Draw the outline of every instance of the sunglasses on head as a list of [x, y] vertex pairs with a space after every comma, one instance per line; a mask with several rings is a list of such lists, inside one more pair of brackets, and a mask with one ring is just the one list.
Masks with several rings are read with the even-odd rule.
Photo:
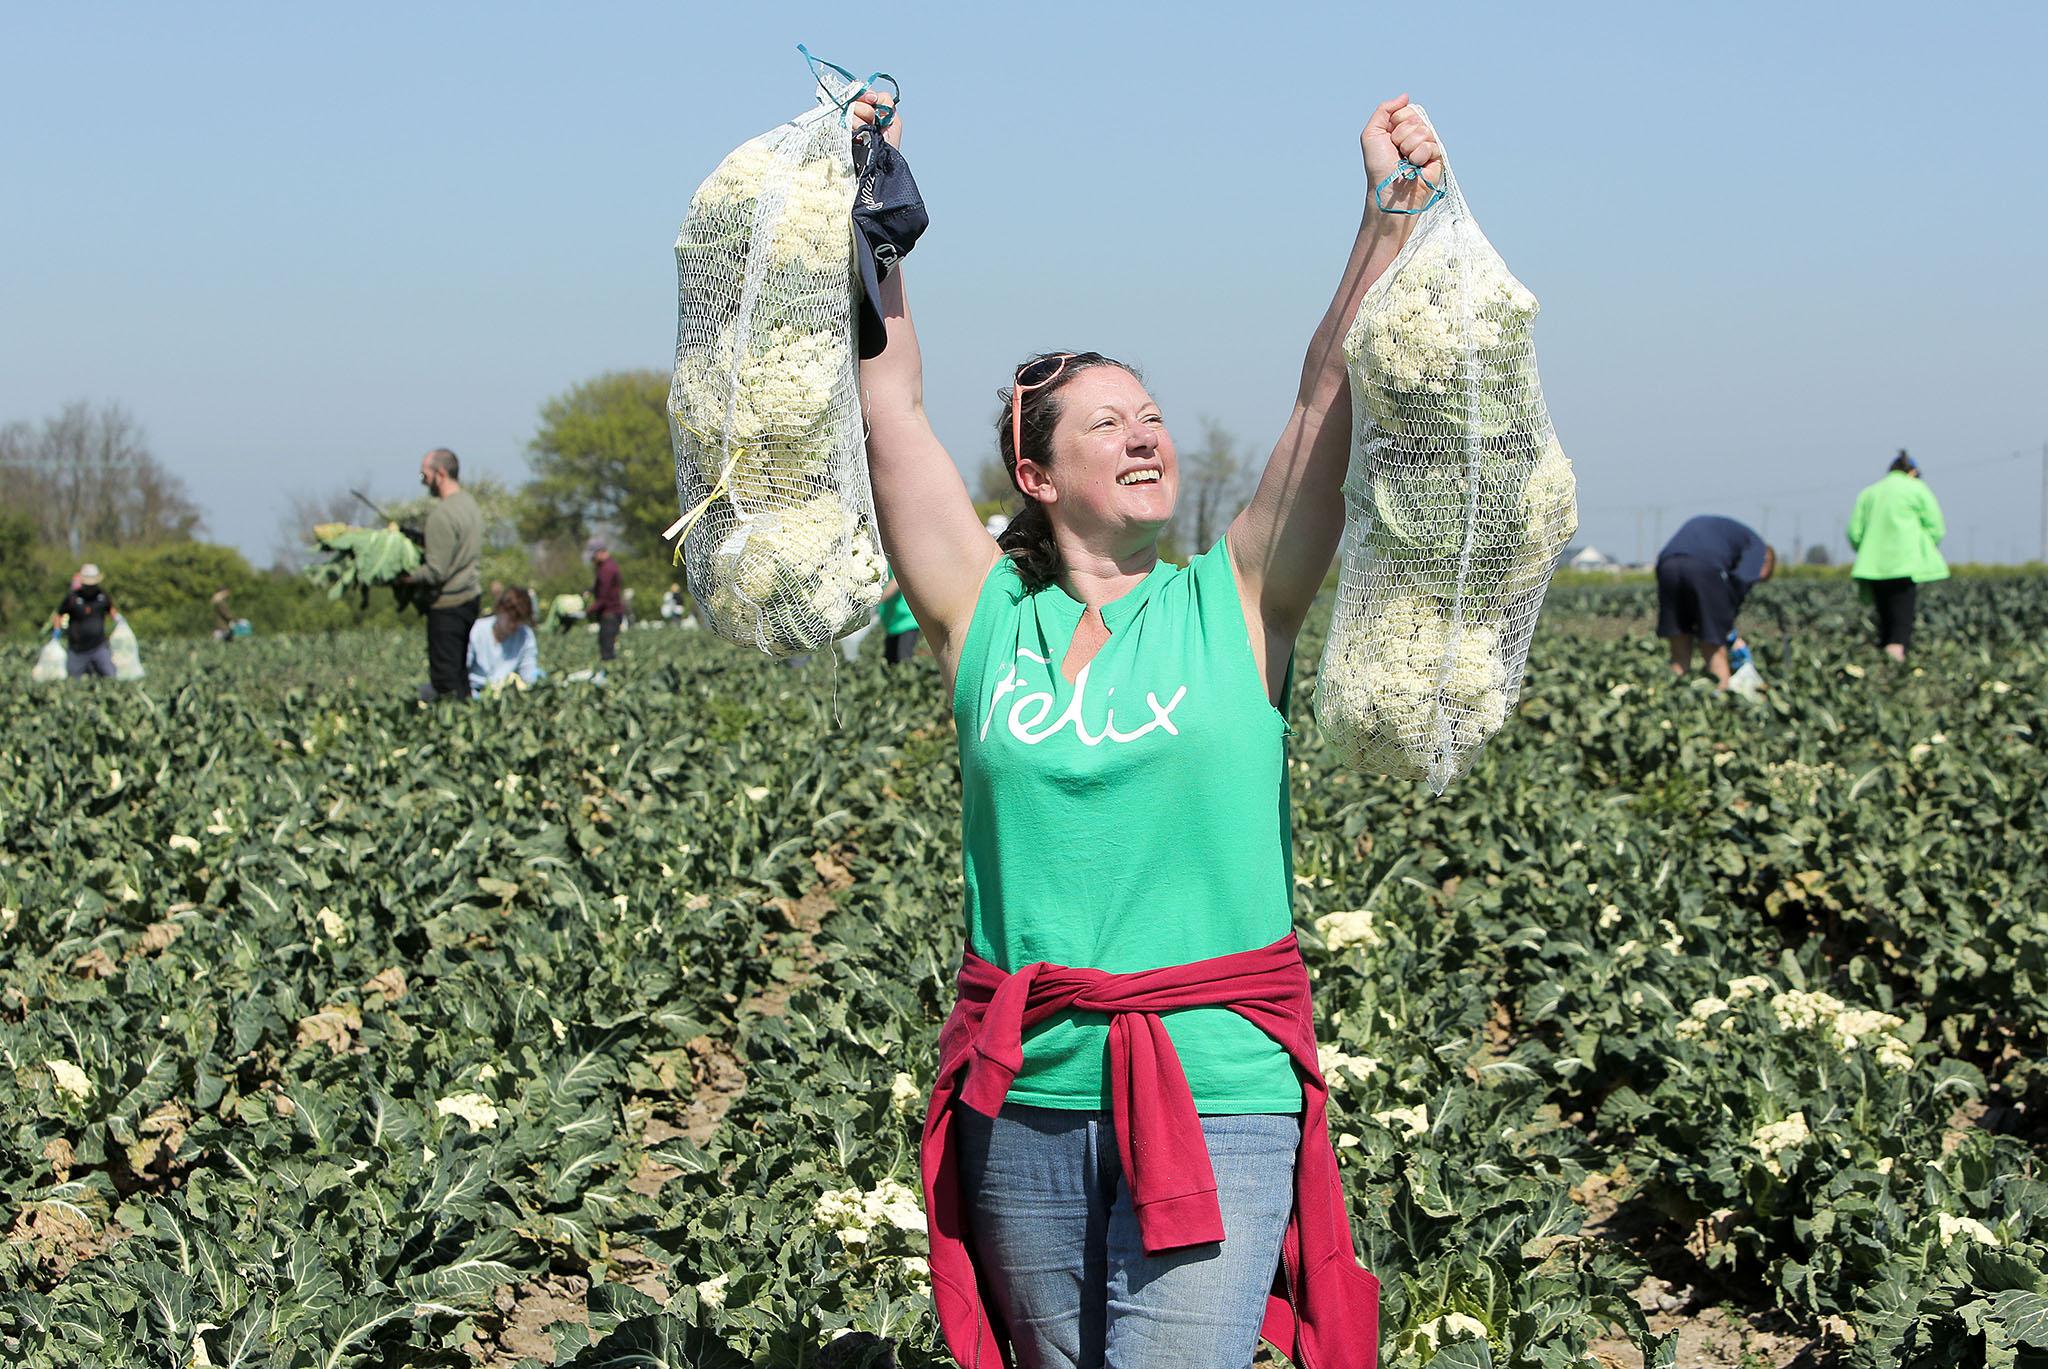
[[1080, 353], [1052, 353], [1029, 360], [1017, 369], [1011, 394], [1012, 422], [1012, 457], [1014, 482], [1014, 463], [1022, 458], [1021, 423], [1024, 396], [1027, 391], [1046, 387], [1061, 376], [1072, 362], [1077, 370], [1108, 361], [1102, 354], [1091, 351]]

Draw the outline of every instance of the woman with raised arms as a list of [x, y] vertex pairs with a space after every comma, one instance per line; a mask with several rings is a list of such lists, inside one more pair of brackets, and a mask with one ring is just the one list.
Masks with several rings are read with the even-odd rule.
[[[1094, 352], [1052, 352], [1026, 360], [1003, 391], [997, 443], [1025, 509], [994, 541], [924, 413], [920, 354], [899, 268], [880, 289], [887, 348], [861, 365], [873, 489], [888, 557], [950, 689], [963, 769], [966, 947], [922, 1147], [935, 1303], [951, 1353], [969, 1369], [1021, 1366], [1249, 1366], [1261, 1332], [1306, 1369], [1376, 1365], [1377, 1282], [1357, 1265], [1325, 1118], [1305, 971], [1294, 938], [1284, 708], [1296, 637], [1339, 544], [1352, 414], [1341, 341], [1365, 291], [1392, 263], [1442, 170], [1435, 134], [1404, 95], [1378, 106], [1361, 134], [1369, 194], [1331, 305], [1311, 337], [1293, 406], [1249, 505], [1183, 568], [1158, 555], [1179, 487], [1174, 443], [1162, 411], [1131, 368]], [[867, 93], [851, 115], [871, 125], [889, 97]], [[883, 118], [890, 142], [901, 140], [901, 118]]]

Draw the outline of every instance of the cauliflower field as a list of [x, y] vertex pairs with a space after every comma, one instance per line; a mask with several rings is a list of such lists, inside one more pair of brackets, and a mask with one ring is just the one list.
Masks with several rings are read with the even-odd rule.
[[[140, 684], [30, 688], [25, 643], [0, 689], [0, 794], [0, 1363], [25, 1366], [937, 1365], [913, 1145], [959, 944], [956, 751], [931, 665], [788, 669], [702, 632], [629, 632], [604, 688], [557, 682], [594, 653], [583, 633], [544, 642], [551, 682], [457, 708], [409, 703], [424, 657], [418, 634], [148, 643]], [[1753, 707], [1665, 678], [1646, 585], [1553, 589], [1516, 713], [1446, 798], [1342, 768], [1295, 690], [1296, 911], [1314, 982], [1339, 1154], [1368, 1263], [1383, 1277], [1388, 1367], [1662, 1365], [2037, 1366], [2047, 1354], [2048, 802], [2042, 783], [2048, 601], [2037, 578], [1960, 578], [1926, 594], [1915, 669], [1886, 671], [1845, 582], [1790, 579], [1761, 588], [1744, 619], [1773, 691]]]

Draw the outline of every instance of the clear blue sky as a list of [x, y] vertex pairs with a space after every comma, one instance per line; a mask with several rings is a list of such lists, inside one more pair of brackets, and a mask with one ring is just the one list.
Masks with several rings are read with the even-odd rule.
[[1761, 526], [1775, 542], [1835, 540], [1854, 491], [1908, 445], [1948, 509], [1954, 557], [2004, 560], [2036, 552], [2048, 351], [2048, 167], [2039, 74], [2048, 10], [2040, 5], [1437, 5], [1137, 4], [1074, 5], [20, 4], [0, 12], [0, 419], [40, 419], [71, 398], [120, 401], [206, 509], [208, 533], [268, 563], [286, 498], [360, 480], [407, 492], [421, 451], [446, 443], [474, 468], [518, 481], [542, 401], [605, 369], [669, 366], [675, 334], [672, 237], [691, 190], [730, 147], [807, 106], [810, 85], [792, 44], [902, 79], [909, 152], [935, 221], [909, 268], [939, 433], [970, 470], [988, 453], [994, 390], [1019, 356], [1043, 347], [1098, 348], [1139, 362], [1185, 442], [1212, 416], [1264, 452], [1285, 415], [1304, 343], [1333, 286], [1363, 192], [1355, 134], [1377, 99], [1406, 89], [1432, 111], [1482, 226], [1545, 307], [1536, 333], [1548, 401], [1581, 480], [1583, 538], [1628, 558], [1693, 511], [1725, 512]]

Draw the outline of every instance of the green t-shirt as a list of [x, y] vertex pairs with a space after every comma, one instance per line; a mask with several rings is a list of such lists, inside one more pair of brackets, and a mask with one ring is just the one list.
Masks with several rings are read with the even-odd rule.
[[879, 627], [885, 635], [894, 635], [918, 630], [918, 624], [904, 594], [899, 590], [882, 600], [878, 608]]
[[[1074, 682], [1060, 670], [1085, 607], [1056, 585], [1028, 594], [1010, 559], [1000, 559], [984, 584], [962, 650], [954, 700], [963, 778], [964, 865], [968, 945], [1006, 972], [1040, 961], [1121, 973], [1183, 964], [1268, 945], [1292, 931], [1292, 863], [1284, 716], [1271, 705], [1254, 661], [1233, 568], [1223, 541], [1182, 568], [1161, 561], [1141, 583], [1101, 611], [1110, 638]], [[1303, 1098], [1289, 1056], [1274, 1040], [1227, 1008], [1200, 1008], [1163, 1014], [1200, 1112], [1298, 1112]], [[1023, 1067], [1008, 1097], [1019, 1103], [1070, 1109], [1106, 1109], [1106, 1016], [1069, 1011], [1026, 1032]]]

